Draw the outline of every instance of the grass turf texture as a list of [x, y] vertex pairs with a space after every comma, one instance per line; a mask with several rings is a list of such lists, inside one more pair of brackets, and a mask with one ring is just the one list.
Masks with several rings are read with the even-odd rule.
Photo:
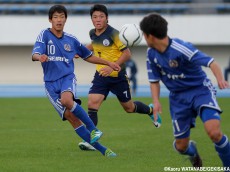
[[[168, 98], [162, 98], [161, 101], [163, 108], [163, 112], [162, 117], [163, 123], [160, 129], [155, 128], [148, 117], [141, 114], [127, 114], [121, 107], [116, 98], [108, 98], [102, 106], [99, 112], [99, 123], [98, 128], [102, 130], [104, 134], [100, 141], [119, 155], [115, 158], [108, 158], [104, 157], [98, 152], [90, 152], [82, 151], [78, 148], [78, 144], [81, 140], [76, 134], [68, 122], [62, 122], [54, 109], [49, 102], [47, 98], [0, 98], [0, 104], [1, 108], [0, 115], [0, 171], [7, 172], [69, 172], [76, 171], [87, 172], [91, 171], [110, 172], [123, 172], [127, 171], [138, 172], [143, 172], [164, 171], [164, 167], [178, 168], [191, 166], [189, 160], [175, 152], [172, 146], [173, 139], [171, 123], [168, 107]], [[217, 167], [222, 166], [213, 145], [207, 136], [202, 125], [200, 118], [197, 118], [197, 127], [192, 130], [191, 138], [196, 141], [204, 166], [210, 166]], [[230, 105], [229, 107], [230, 98], [218, 98], [219, 104], [224, 111], [222, 118], [222, 130], [230, 137], [229, 120], [230, 122]], [[135, 100], [139, 100], [148, 104], [151, 102], [151, 98], [138, 98]], [[83, 97], [83, 106], [86, 110], [87, 99]]]

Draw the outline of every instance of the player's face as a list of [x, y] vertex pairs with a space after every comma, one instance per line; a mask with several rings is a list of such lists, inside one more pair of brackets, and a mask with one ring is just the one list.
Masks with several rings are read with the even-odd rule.
[[107, 27], [108, 19], [106, 15], [104, 15], [106, 14], [100, 11], [95, 11], [92, 15], [92, 20], [93, 24], [97, 31], [98, 30], [102, 30], [106, 28]]
[[66, 20], [65, 14], [63, 13], [61, 13], [55, 12], [52, 17], [53, 18], [49, 20], [52, 25], [52, 29], [58, 32], [63, 31]]
[[143, 34], [147, 44], [149, 47], [153, 47], [154, 49], [153, 39], [152, 35], [146, 35], [144, 32]]

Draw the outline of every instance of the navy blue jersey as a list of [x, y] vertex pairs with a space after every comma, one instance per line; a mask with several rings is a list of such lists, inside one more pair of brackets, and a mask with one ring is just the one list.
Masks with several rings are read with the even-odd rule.
[[202, 52], [195, 48], [191, 43], [185, 42], [179, 39], [169, 39], [169, 44], [165, 52], [161, 53], [153, 48], [149, 48], [147, 54], [147, 66], [149, 82], [156, 82], [161, 80], [169, 90], [173, 92], [176, 91], [182, 91], [194, 87], [202, 85], [204, 81], [207, 77], [205, 73], [202, 69], [202, 65], [208, 67], [214, 59]]
[[64, 32], [62, 37], [60, 38], [56, 37], [50, 30], [51, 29], [44, 29], [46, 30], [42, 30], [38, 36], [33, 49], [32, 54], [41, 54], [39, 55], [46, 54], [48, 57], [48, 61], [43, 63], [42, 64], [44, 76], [44, 81], [55, 81], [67, 75], [74, 73], [74, 64], [73, 60], [76, 54], [77, 54], [83, 59], [85, 59], [92, 55], [92, 52], [90, 51], [78, 41], [76, 37], [72, 35], [65, 32]]

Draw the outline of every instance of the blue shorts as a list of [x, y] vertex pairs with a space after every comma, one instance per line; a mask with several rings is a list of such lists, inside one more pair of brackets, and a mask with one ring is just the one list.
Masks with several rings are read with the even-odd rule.
[[[64, 115], [64, 113], [66, 109], [60, 102], [61, 94], [62, 93], [67, 91], [72, 92], [73, 96], [73, 99], [77, 101], [79, 99], [76, 99], [76, 79], [74, 74], [71, 74], [52, 82], [45, 82], [45, 90], [46, 94], [49, 99], [51, 103], [58, 113], [62, 119], [63, 120], [65, 120]], [[80, 105], [80, 102], [79, 103]]]
[[[200, 117], [202, 111], [205, 107], [213, 109], [220, 113], [222, 112], [220, 109], [215, 96], [216, 92], [215, 88], [212, 85], [210, 81], [204, 85], [183, 91], [179, 92], [171, 92], [169, 97], [170, 105], [170, 111], [173, 125], [174, 133], [174, 137], [178, 138], [182, 138], [189, 137], [190, 133], [190, 128], [195, 127], [195, 122], [196, 118], [199, 114]], [[211, 117], [207, 117], [205, 118], [212, 119], [216, 119], [216, 117], [212, 116]]]
[[118, 100], [121, 102], [129, 102], [127, 101], [131, 100], [131, 96], [130, 89], [129, 80], [125, 72], [120, 72], [118, 76], [118, 77], [101, 77], [97, 71], [94, 76], [94, 78], [92, 82], [92, 85], [89, 91], [89, 94], [101, 94], [105, 96], [105, 100], [108, 95], [110, 91], [117, 96]]

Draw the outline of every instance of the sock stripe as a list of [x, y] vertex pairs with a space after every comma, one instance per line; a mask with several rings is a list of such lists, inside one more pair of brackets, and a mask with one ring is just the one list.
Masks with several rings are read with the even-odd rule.
[[83, 123], [82, 125], [81, 125], [73, 130], [75, 130], [75, 131], [82, 127], [84, 127]]
[[97, 109], [93, 109], [89, 108], [88, 111], [89, 112], [98, 112], [98, 110]]
[[69, 111], [72, 112], [73, 112], [77, 106], [77, 103], [75, 101], [74, 104], [71, 110]]
[[[220, 145], [219, 146], [216, 142], [215, 145], [216, 147], [223, 148], [229, 143], [228, 138], [225, 134], [223, 137], [227, 140], [223, 141], [225, 142], [223, 143]], [[221, 140], [222, 140], [222, 139], [221, 138]]]

